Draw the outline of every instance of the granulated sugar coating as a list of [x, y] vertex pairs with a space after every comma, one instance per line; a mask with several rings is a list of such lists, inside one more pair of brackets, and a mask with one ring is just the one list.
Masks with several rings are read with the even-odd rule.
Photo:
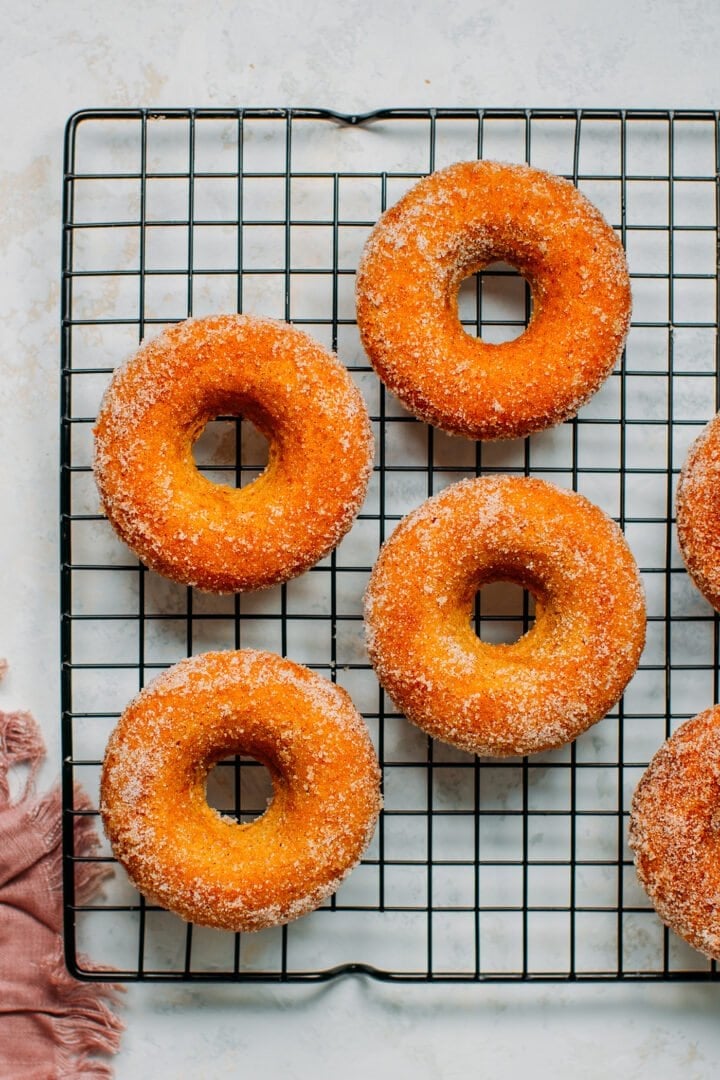
[[[366, 620], [369, 652], [380, 682], [406, 717], [437, 738], [470, 752], [490, 756], [524, 755], [550, 749], [572, 740], [601, 718], [617, 702], [637, 666], [645, 638], [645, 604], [638, 569], [619, 528], [602, 511], [580, 495], [540, 480], [506, 476], [489, 476], [453, 484], [404, 519], [382, 549], [366, 593]], [[512, 582], [531, 591], [536, 598], [536, 624], [514, 644], [490, 644], [479, 640], [470, 622], [475, 594], [483, 585], [498, 581]]]
[[695, 585], [714, 608], [720, 611], [720, 415], [717, 415], [703, 430], [691, 447], [681, 473], [677, 491], [676, 507], [678, 540], [683, 557]]
[[[302, 573], [332, 550], [349, 528], [364, 499], [372, 466], [373, 441], [367, 412], [360, 394], [340, 362], [304, 333], [274, 320], [243, 315], [222, 315], [180, 323], [143, 345], [137, 355], [116, 373], [102, 403], [95, 430], [94, 471], [104, 511], [119, 535], [149, 567], [175, 580], [213, 592], [235, 592], [269, 587]], [[241, 490], [210, 482], [195, 466], [191, 448], [209, 420], [221, 414], [243, 415], [269, 439], [269, 463], [261, 476]]]
[[[237, 931], [252, 931], [288, 922], [318, 907], [337, 887], [361, 857], [372, 836], [380, 809], [379, 766], [367, 729], [345, 691], [303, 667], [273, 654], [249, 651], [205, 653], [183, 661], [158, 677], [128, 706], [109, 741], [101, 779], [101, 814], [113, 851], [139, 890], [187, 920], [203, 925]], [[237, 753], [247, 754], [263, 763], [271, 774], [274, 792], [265, 814], [248, 824], [234, 823], [207, 805], [205, 779], [214, 762]]]
[[[478, 439], [516, 438], [554, 425], [574, 415], [613, 370], [629, 328], [631, 300], [629, 276], [622, 244], [600, 213], [568, 180], [528, 167], [484, 160], [455, 164], [422, 180], [382, 216], [367, 242], [357, 274], [357, 317], [363, 345], [379, 376], [415, 415], [452, 433]], [[527, 330], [515, 341], [489, 344], [465, 332], [458, 318], [457, 292], [462, 279], [498, 259], [511, 263], [530, 282], [534, 312]]]
[[657, 752], [637, 787], [632, 804], [629, 838], [639, 878], [662, 920], [674, 931], [697, 949], [713, 959], [720, 960], [720, 706], [716, 706], [685, 722]]

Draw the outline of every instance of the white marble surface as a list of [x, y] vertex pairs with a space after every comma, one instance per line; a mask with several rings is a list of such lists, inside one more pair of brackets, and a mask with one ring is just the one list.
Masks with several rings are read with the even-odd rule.
[[[245, 3], [218, 0], [115, 4], [114, 0], [13, 4], [4, 0], [0, 74], [4, 112], [4, 152], [0, 170], [2, 379], [0, 383], [0, 489], [4, 498], [0, 542], [3, 608], [0, 648], [12, 667], [0, 691], [0, 707], [30, 707], [42, 722], [50, 754], [43, 781], [49, 783], [58, 772], [57, 397], [62, 128], [68, 114], [84, 106], [157, 105], [315, 105], [355, 111], [390, 105], [715, 107], [720, 101], [720, 20], [714, 0], [608, 0], [588, 3], [510, 0], [504, 4], [458, 0], [451, 6], [425, 0]], [[389, 987], [350, 978], [326, 987], [130, 987], [125, 1004], [127, 1031], [116, 1065], [118, 1077], [322, 1076], [408, 1075], [424, 1078], [490, 1074], [548, 1077], [711, 1077], [720, 1053], [720, 986], [559, 987]]]

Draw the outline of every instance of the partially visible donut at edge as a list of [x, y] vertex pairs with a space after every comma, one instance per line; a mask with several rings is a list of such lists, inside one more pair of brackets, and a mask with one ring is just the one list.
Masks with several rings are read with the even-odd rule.
[[684, 722], [656, 753], [638, 785], [632, 800], [629, 837], [639, 879], [663, 922], [691, 945], [708, 956], [720, 961], [720, 706], [715, 706]]
[[[365, 497], [372, 468], [373, 442], [369, 419], [361, 394], [338, 359], [300, 330], [274, 320], [246, 315], [220, 315], [178, 323], [142, 345], [138, 353], [116, 372], [102, 402], [95, 428], [94, 471], [103, 509], [119, 536], [147, 566], [176, 581], [212, 592], [234, 592], [265, 588], [300, 574], [329, 553], [349, 529]], [[240, 489], [210, 482], [196, 467], [191, 449], [208, 421], [223, 413], [249, 419], [269, 441], [269, 459], [265, 471], [250, 484]]]
[[[379, 766], [369, 733], [346, 691], [303, 666], [269, 653], [244, 650], [206, 653], [186, 659], [161, 674], [128, 705], [109, 740], [101, 778], [101, 814], [114, 853], [139, 891], [187, 920], [222, 930], [253, 931], [288, 922], [318, 907], [333, 892], [361, 858], [373, 834], [381, 804]], [[207, 804], [206, 777], [217, 760], [244, 753], [266, 765], [273, 783], [273, 795], [265, 812], [253, 821], [241, 824]]]
[[690, 448], [681, 472], [677, 490], [676, 503], [677, 532], [681, 552], [689, 573], [698, 589], [713, 607], [720, 612], [720, 413], [708, 423]]
[[[579, 494], [533, 478], [493, 475], [452, 484], [404, 519], [381, 550], [367, 588], [365, 611], [369, 653], [379, 680], [401, 713], [431, 736], [466, 751], [490, 757], [525, 755], [552, 749], [573, 740], [598, 721], [616, 704], [636, 669], [644, 645], [646, 620], [644, 597], [638, 568], [619, 527], [603, 511]], [[513, 644], [492, 644], [478, 638], [471, 621], [475, 595], [484, 585], [499, 581], [514, 583], [532, 592], [536, 599], [535, 625]]]
[[[608, 377], [621, 353], [630, 324], [631, 298], [629, 274], [622, 244], [599, 210], [566, 179], [527, 166], [485, 161], [456, 163], [421, 180], [379, 219], [365, 246], [357, 273], [357, 319], [363, 345], [380, 378], [414, 415], [453, 434], [484, 440], [523, 437], [572, 417]], [[459, 320], [457, 295], [461, 280], [499, 259], [514, 265], [530, 284], [534, 305], [529, 326], [516, 340], [491, 344], [467, 333]]]

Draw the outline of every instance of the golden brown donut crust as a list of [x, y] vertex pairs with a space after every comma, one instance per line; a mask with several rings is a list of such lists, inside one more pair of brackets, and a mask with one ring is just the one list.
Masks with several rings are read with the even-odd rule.
[[[584, 497], [541, 480], [507, 476], [490, 476], [454, 483], [404, 519], [382, 549], [366, 593], [366, 617], [369, 652], [379, 680], [397, 706], [413, 722], [433, 736], [469, 752], [490, 756], [524, 755], [550, 749], [574, 739], [603, 716], [616, 703], [637, 666], [645, 639], [645, 606], [637, 565], [617, 525]], [[513, 582], [536, 596], [535, 626], [513, 644], [490, 644], [479, 640], [470, 622], [476, 590], [495, 580]]]
[[[288, 922], [320, 906], [359, 860], [373, 833], [380, 806], [378, 762], [367, 730], [345, 690], [303, 667], [273, 654], [247, 650], [202, 654], [183, 661], [162, 674], [128, 705], [109, 741], [101, 777], [101, 814], [113, 851], [138, 889], [184, 919], [203, 925], [237, 931], [251, 931]], [[205, 778], [215, 761], [240, 752], [261, 761], [271, 773], [274, 794], [266, 812], [250, 824], [238, 824], [207, 805]]]
[[[367, 242], [357, 274], [357, 319], [364, 348], [381, 379], [415, 415], [450, 432], [476, 439], [515, 438], [554, 425], [575, 414], [608, 376], [620, 354], [629, 327], [631, 302], [629, 277], [622, 244], [600, 213], [568, 180], [525, 166], [486, 161], [459, 162], [422, 180], [382, 216]], [[465, 332], [458, 318], [457, 292], [462, 279], [498, 259], [512, 263], [529, 282], [534, 296], [531, 324], [516, 340], [497, 344], [485, 342]]]
[[[373, 442], [368, 416], [361, 396], [341, 362], [301, 331], [273, 320], [245, 315], [223, 315], [182, 322], [144, 344], [136, 355], [115, 374], [102, 403], [95, 429], [94, 471], [104, 511], [119, 535], [146, 565], [169, 578], [213, 592], [254, 590], [282, 582], [308, 569], [332, 550], [349, 528], [364, 499], [372, 466]], [[220, 414], [243, 415], [270, 440], [268, 468], [253, 482], [240, 490], [213, 483], [197, 471], [191, 449], [207, 422]]]
[[638, 876], [663, 922], [695, 948], [712, 958], [720, 961], [720, 706], [714, 706], [682, 724], [656, 753], [635, 792], [631, 812], [629, 842], [634, 852]]
[[720, 414], [709, 422], [691, 447], [681, 472], [676, 499], [677, 532], [681, 551], [688, 570], [697, 588], [716, 610], [720, 610]]

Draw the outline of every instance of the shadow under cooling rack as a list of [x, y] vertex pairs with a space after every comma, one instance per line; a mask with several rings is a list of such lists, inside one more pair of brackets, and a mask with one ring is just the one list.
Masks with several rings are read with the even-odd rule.
[[[718, 618], [689, 583], [673, 533], [673, 485], [689, 444], [717, 408], [717, 240], [718, 114], [710, 111], [406, 109], [347, 117], [319, 110], [252, 109], [84, 111], [69, 120], [66, 137], [62, 289], [61, 574], [65, 931], [68, 965], [82, 978], [319, 981], [349, 970], [397, 980], [717, 979], [716, 967], [663, 929], [638, 885], [625, 837], [631, 794], [648, 760], [677, 723], [718, 700]], [[155, 674], [190, 653], [249, 646], [283, 653], [345, 686], [366, 718], [383, 767], [385, 810], [367, 857], [324, 908], [293, 924], [254, 935], [235, 935], [188, 926], [140, 897], [117, 865], [101, 899], [81, 904], [75, 886], [81, 860], [73, 851], [74, 783], [82, 784], [96, 808], [99, 771], [107, 737], [128, 700]], [[648, 603], [648, 641], [639, 669], [618, 708], [571, 746], [526, 760], [481, 761], [429, 739], [394, 712], [370, 669], [363, 642], [361, 598], [380, 545], [402, 516], [449, 483], [486, 472], [528, 473], [580, 491], [618, 520], [641, 567]], [[223, 597], [195, 593], [146, 571], [116, 537], [100, 513], [91, 475], [92, 422], [112, 371], [147, 336], [187, 316], [241, 310], [290, 320], [339, 353], [364, 395], [374, 426], [378, 456], [368, 498], [353, 529], [334, 553], [300, 579], [262, 593]], [[414, 420], [380, 385], [359, 344], [353, 296], [355, 268], [366, 237], [381, 212], [423, 175], [452, 161], [479, 157], [531, 163], [569, 177], [602, 210], [626, 246], [633, 284], [633, 324], [621, 364], [575, 420], [525, 440], [487, 445], [451, 438]], [[468, 332], [497, 342], [517, 336], [526, 324], [532, 298], [513, 268], [497, 264], [463, 283], [459, 313]], [[222, 416], [210, 424], [195, 450], [198, 466], [221, 483], [246, 484], [265, 466], [266, 446], [249, 423]], [[256, 763], [234, 758], [214, 771], [212, 803], [244, 820], [261, 811], [268, 792]], [[498, 585], [479, 595], [475, 627], [486, 640], [508, 641], [527, 629], [533, 614], [521, 590]], [[105, 840], [96, 859], [113, 862]]]

